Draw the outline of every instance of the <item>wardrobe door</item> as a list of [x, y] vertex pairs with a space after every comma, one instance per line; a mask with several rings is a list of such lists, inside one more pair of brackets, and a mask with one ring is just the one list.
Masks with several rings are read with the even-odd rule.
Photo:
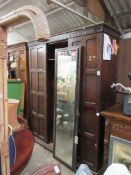
[[54, 155], [55, 157], [69, 167], [73, 169], [75, 169], [76, 165], [76, 152], [78, 140], [77, 133], [78, 133], [77, 129], [78, 127], [79, 105], [79, 97], [80, 65], [80, 47], [68, 47], [70, 48], [58, 49], [56, 51], [56, 56], [55, 77], [55, 124]]
[[98, 158], [100, 146], [99, 145], [99, 135], [100, 125], [99, 116], [97, 116], [98, 110], [99, 112], [100, 90], [100, 64], [101, 58], [99, 53], [98, 55], [99, 49], [98, 45], [100, 45], [101, 40], [98, 44], [98, 39], [96, 34], [92, 34], [87, 36], [75, 38], [69, 40], [69, 45], [71, 46], [78, 45], [82, 46], [81, 76], [80, 97], [80, 107], [79, 128], [79, 132], [78, 153], [78, 159], [79, 163], [86, 163], [92, 170], [97, 171], [98, 167], [99, 157]]
[[30, 95], [31, 113], [31, 125], [34, 135], [39, 138], [43, 141], [46, 142], [48, 141], [47, 134], [47, 104], [46, 81], [46, 45], [42, 45], [30, 47], [29, 51], [30, 75]]

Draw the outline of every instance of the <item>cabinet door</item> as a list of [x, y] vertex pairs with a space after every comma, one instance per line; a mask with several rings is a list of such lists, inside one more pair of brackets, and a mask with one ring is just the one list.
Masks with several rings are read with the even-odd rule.
[[38, 45], [40, 46], [35, 46], [30, 48], [29, 53], [30, 72], [30, 93], [31, 111], [31, 124], [33, 132], [35, 135], [45, 142], [47, 142], [48, 138], [47, 137], [47, 103], [46, 98], [47, 100], [46, 87], [46, 45]]
[[[99, 48], [101, 41], [98, 42], [98, 40], [97, 35], [94, 35], [89, 38], [86, 38], [84, 42], [84, 53], [83, 80], [82, 84], [81, 107], [80, 128], [81, 133], [80, 154], [80, 158], [82, 162], [86, 162], [91, 168], [92, 170], [97, 171], [99, 168], [99, 163], [100, 163], [99, 159], [101, 148], [99, 142], [100, 144], [100, 120], [99, 116], [100, 106], [100, 96], [101, 90], [100, 92], [101, 84], [101, 71], [100, 67], [101, 61], [100, 49]], [[86, 146], [87, 144], [87, 149], [85, 154], [83, 154], [83, 150], [82, 146], [84, 142]], [[94, 155], [92, 158], [92, 153], [94, 153]]]
[[66, 164], [68, 166], [73, 169], [75, 169], [76, 165], [76, 159], [77, 137], [78, 120], [79, 110], [79, 93], [80, 65], [80, 48], [78, 47], [68, 47], [70, 48], [58, 49], [56, 51], [55, 82], [56, 86], [55, 87], [55, 126], [54, 155], [55, 157]]
[[100, 98], [100, 68], [101, 56], [99, 52], [101, 45], [100, 46], [101, 41], [99, 41], [96, 34], [92, 34], [92, 35], [81, 37], [69, 40], [69, 45], [71, 46], [77, 45], [81, 45], [82, 47], [82, 63], [81, 61], [82, 68], [81, 73], [80, 100], [80, 109], [79, 128], [79, 132], [78, 153], [78, 159], [81, 163], [85, 163], [89, 165], [92, 170], [97, 171], [98, 167], [98, 157], [100, 148], [99, 145], [99, 138], [100, 124], [99, 117], [96, 115], [100, 109], [99, 110]]

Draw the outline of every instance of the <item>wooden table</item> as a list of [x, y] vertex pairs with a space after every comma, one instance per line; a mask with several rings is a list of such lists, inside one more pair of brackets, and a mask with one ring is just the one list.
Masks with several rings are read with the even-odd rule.
[[127, 116], [123, 114], [122, 110], [123, 110], [121, 105], [117, 104], [106, 110], [101, 112], [101, 114], [105, 119], [105, 127], [104, 144], [104, 157], [103, 164], [104, 162], [104, 167], [107, 167], [108, 163], [109, 146], [110, 141], [110, 137], [111, 135], [125, 139], [131, 141], [131, 116]]

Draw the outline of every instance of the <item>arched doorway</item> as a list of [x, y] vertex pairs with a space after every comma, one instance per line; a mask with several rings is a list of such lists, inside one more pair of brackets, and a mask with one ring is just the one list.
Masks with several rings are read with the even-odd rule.
[[2, 174], [6, 175], [10, 174], [9, 163], [9, 159], [8, 140], [8, 118], [7, 101], [8, 103], [7, 96], [7, 33], [8, 27], [21, 23], [26, 20], [31, 20], [33, 24], [35, 30], [36, 38], [39, 40], [43, 40], [45, 41], [49, 39], [50, 35], [50, 33], [47, 20], [44, 13], [37, 7], [33, 6], [25, 6], [7, 15], [0, 20], [0, 68], [0, 85], [1, 83], [0, 90], [0, 115], [1, 113], [0, 122], [0, 142], [1, 154]]

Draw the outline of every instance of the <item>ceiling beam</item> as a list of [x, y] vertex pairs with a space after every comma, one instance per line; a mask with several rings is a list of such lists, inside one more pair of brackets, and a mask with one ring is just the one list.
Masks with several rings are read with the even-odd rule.
[[53, 3], [69, 11], [74, 14], [75, 14], [80, 17], [86, 20], [87, 20], [92, 23], [97, 24], [97, 22], [80, 13], [76, 11], [71, 8], [68, 7], [62, 3], [56, 0], [48, 0], [46, 1], [50, 4], [51, 3]]

